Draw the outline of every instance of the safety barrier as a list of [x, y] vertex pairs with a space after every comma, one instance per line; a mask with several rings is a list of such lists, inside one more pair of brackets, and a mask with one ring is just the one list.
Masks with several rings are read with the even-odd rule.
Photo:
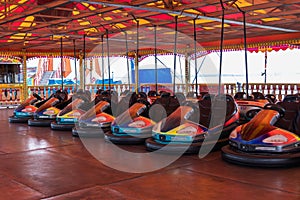
[[[286, 95], [300, 93], [300, 84], [292, 83], [270, 83], [266, 84], [260, 83], [250, 83], [248, 86], [248, 93], [250, 94], [253, 92], [260, 92], [264, 94], [274, 94], [278, 100], [282, 100]], [[0, 84], [0, 106], [7, 105], [15, 104], [19, 103], [22, 99], [23, 95], [23, 86], [19, 84]], [[85, 85], [85, 89], [90, 91], [94, 96], [98, 89], [108, 90], [109, 89], [116, 91], [119, 96], [126, 91], [135, 91], [135, 84], [110, 84], [110, 89], [108, 84], [102, 85], [90, 84]], [[61, 85], [52, 85], [50, 86], [28, 86], [28, 94], [35, 92], [43, 98], [47, 98], [56, 91], [61, 89]], [[239, 85], [234, 83], [226, 83], [221, 86], [220, 91], [228, 94], [233, 95], [237, 92], [240, 91], [246, 92], [246, 84]], [[202, 92], [218, 93], [218, 84], [199, 84], [197, 88], [198, 95]], [[191, 91], [196, 92], [196, 84], [175, 84], [175, 92], [181, 92], [185, 94]], [[140, 86], [140, 90], [147, 93], [151, 90], [155, 90], [156, 86], [155, 84], [144, 84]], [[173, 92], [173, 84], [158, 84], [158, 89]], [[64, 85], [64, 89], [70, 94], [74, 93], [76, 89], [75, 85]]]

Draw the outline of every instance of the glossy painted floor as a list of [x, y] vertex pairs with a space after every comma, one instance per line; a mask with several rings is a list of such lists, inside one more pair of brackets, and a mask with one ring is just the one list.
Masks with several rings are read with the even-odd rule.
[[[49, 128], [29, 127], [25, 124], [9, 124], [7, 118], [11, 115], [13, 110], [0, 110], [0, 199], [65, 199], [117, 199], [134, 199], [138, 200], [151, 199], [251, 199], [300, 199], [300, 168], [276, 169], [267, 169], [243, 167], [229, 164], [221, 160], [220, 152], [213, 152], [201, 160], [196, 156], [183, 156], [175, 162], [164, 168], [153, 172], [143, 173], [128, 173], [119, 171], [103, 165], [88, 152], [80, 139], [72, 137], [71, 133], [67, 132], [53, 131]], [[143, 153], [147, 152], [143, 146], [126, 146], [122, 148], [134, 152]], [[116, 158], [116, 165], [126, 164], [133, 161], [125, 159], [119, 164]], [[148, 166], [152, 163], [136, 163], [140, 166]], [[104, 156], [108, 157], [112, 155], [108, 150]], [[97, 145], [92, 148], [97, 148]]]

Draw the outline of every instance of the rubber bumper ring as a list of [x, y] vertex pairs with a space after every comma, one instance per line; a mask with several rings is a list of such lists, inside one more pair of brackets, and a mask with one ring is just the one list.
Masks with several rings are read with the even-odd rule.
[[28, 120], [28, 124], [29, 126], [44, 127], [49, 127], [54, 120], [46, 120], [46, 119], [44, 120], [30, 119]]
[[28, 123], [28, 120], [34, 118], [32, 117], [18, 117], [12, 116], [8, 118], [9, 123]]
[[147, 137], [136, 137], [128, 135], [121, 136], [117, 136], [111, 133], [113, 132], [109, 131], [104, 133], [104, 139], [111, 142], [115, 144], [122, 144], [126, 145], [131, 144], [144, 144], [146, 139], [152, 136], [150, 135], [152, 134], [146, 135], [145, 136]]
[[105, 132], [110, 130], [110, 127], [106, 128], [92, 128], [86, 127], [88, 128], [77, 127], [73, 127], [72, 130], [72, 135], [75, 137], [103, 137], [104, 133]]
[[74, 124], [59, 124], [55, 122], [51, 122], [51, 126], [50, 124], [52, 130], [56, 130], [67, 131], [72, 131], [72, 128], [76, 125]]
[[[161, 151], [161, 152], [166, 153], [179, 153], [184, 152], [184, 154], [198, 154], [203, 145], [203, 142], [185, 143], [187, 144], [182, 143], [164, 144], [156, 142], [153, 138], [148, 138], [145, 142], [147, 150], [150, 151], [162, 150]], [[207, 142], [206, 145], [214, 145], [212, 149], [212, 151], [214, 151], [218, 150], [228, 143], [228, 139], [220, 139], [214, 144], [210, 143], [212, 142]]]
[[278, 153], [274, 154], [275, 153], [263, 153], [265, 154], [259, 153], [250, 153], [242, 152], [235, 148], [230, 146], [231, 145], [226, 145], [221, 149], [222, 151], [222, 159], [228, 162], [235, 164], [248, 166], [261, 167], [275, 168], [278, 167], [289, 167], [298, 166], [300, 163], [300, 152], [290, 153], [281, 153], [283, 154]]

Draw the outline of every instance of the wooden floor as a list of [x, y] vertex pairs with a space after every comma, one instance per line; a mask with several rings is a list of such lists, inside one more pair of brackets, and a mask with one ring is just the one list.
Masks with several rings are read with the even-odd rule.
[[[2, 109], [0, 115], [0, 199], [12, 199], [16, 200], [29, 199], [104, 199], [134, 199], [138, 200], [151, 199], [228, 199], [264, 199], [295, 199], [300, 200], [300, 168], [274, 169], [251, 168], [233, 165], [222, 161], [219, 151], [211, 153], [203, 159], [199, 159], [197, 155], [189, 156], [183, 156], [178, 160], [164, 169], [147, 173], [126, 173], [109, 168], [94, 158], [85, 148], [79, 138], [73, 138], [70, 132], [53, 131], [47, 127], [30, 127], [25, 124], [8, 124], [8, 118], [12, 113], [13, 109]], [[141, 153], [146, 152], [144, 146], [123, 147]]]

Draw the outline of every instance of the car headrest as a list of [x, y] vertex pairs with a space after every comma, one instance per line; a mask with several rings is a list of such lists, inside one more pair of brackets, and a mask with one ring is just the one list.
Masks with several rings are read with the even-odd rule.
[[282, 117], [284, 116], [285, 110], [284, 108], [277, 104], [271, 103], [269, 103], [265, 105], [264, 108], [265, 109], [274, 110], [278, 112], [279, 112], [281, 118]]
[[140, 92], [137, 94], [137, 98], [140, 99], [140, 98], [147, 99], [147, 96], [145, 92]]
[[297, 102], [298, 100], [298, 99], [297, 95], [286, 95], [283, 100], [283, 102]]
[[265, 96], [260, 92], [252, 92], [252, 94], [255, 100], [256, 99], [265, 99]]
[[246, 93], [244, 92], [238, 92], [234, 95], [234, 99], [246, 99]]
[[41, 100], [43, 99], [36, 93], [33, 93], [33, 95], [36, 99]]
[[152, 90], [148, 92], [148, 96], [150, 97], [154, 97], [157, 96], [157, 92]]
[[211, 100], [215, 98], [215, 95], [214, 94], [210, 94], [208, 93], [203, 96], [203, 100]]
[[170, 97], [170, 93], [166, 92], [162, 92], [161, 94], [161, 98], [165, 98]]

